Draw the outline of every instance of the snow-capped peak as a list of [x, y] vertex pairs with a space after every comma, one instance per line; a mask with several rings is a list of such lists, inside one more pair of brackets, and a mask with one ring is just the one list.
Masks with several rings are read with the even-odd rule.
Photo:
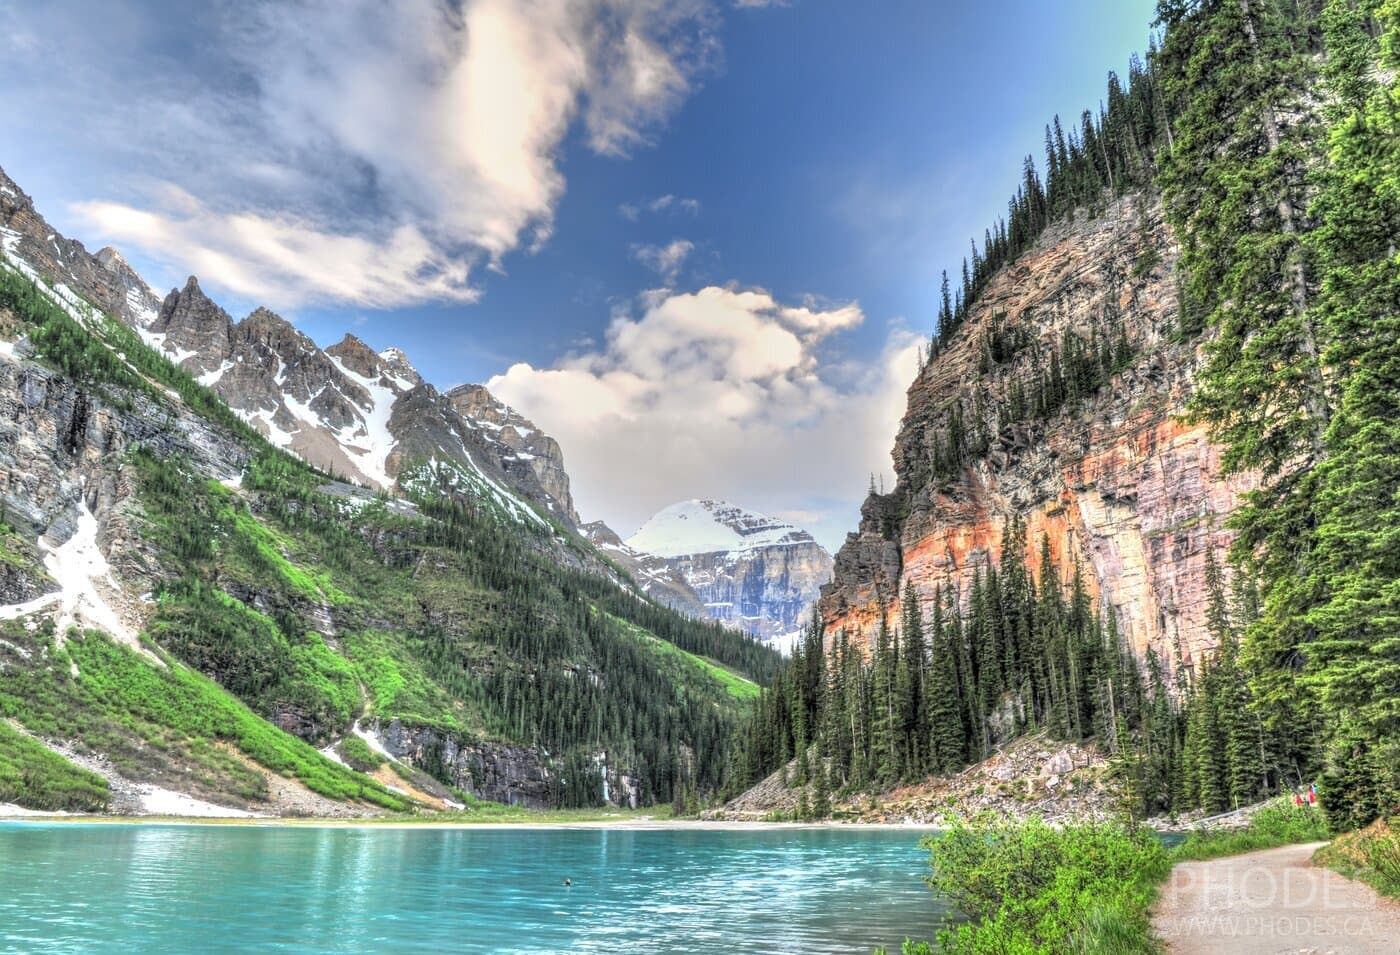
[[760, 548], [812, 542], [810, 534], [782, 521], [720, 500], [689, 500], [668, 506], [649, 519], [626, 543], [636, 550], [663, 557], [672, 557], [721, 552], [744, 552]]

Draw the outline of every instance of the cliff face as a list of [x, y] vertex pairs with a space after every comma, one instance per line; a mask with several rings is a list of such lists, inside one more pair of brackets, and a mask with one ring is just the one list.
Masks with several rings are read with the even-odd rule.
[[[994, 278], [948, 346], [924, 368], [908, 391], [909, 403], [892, 452], [898, 481], [894, 492], [866, 500], [858, 533], [850, 535], [836, 557], [833, 583], [824, 588], [820, 604], [828, 635], [844, 630], [869, 638], [884, 611], [895, 625], [897, 593], [912, 585], [926, 609], [947, 584], [965, 597], [975, 569], [999, 562], [1003, 530], [1017, 514], [1027, 523], [1027, 564], [1038, 577], [1043, 536], [1061, 580], [1069, 580], [1077, 563], [1098, 606], [1115, 610], [1120, 631], [1140, 655], [1152, 648], [1172, 668], [1193, 663], [1214, 644], [1205, 626], [1207, 550], [1223, 553], [1233, 537], [1223, 522], [1255, 481], [1248, 475], [1222, 476], [1219, 451], [1203, 428], [1180, 420], [1201, 359], [1198, 341], [1176, 342], [1175, 246], [1156, 199], [1132, 195], [1111, 205], [1102, 215], [1053, 227], [1032, 249]], [[1008, 414], [1018, 394], [1062, 361], [1067, 332], [1079, 343], [1125, 341], [1132, 353], [1107, 384], [1042, 419]], [[991, 435], [986, 452], [963, 462], [951, 475], [928, 464], [951, 430], [975, 431], [981, 426]]]
[[689, 501], [672, 505], [652, 517], [624, 546], [633, 554], [659, 561], [694, 594], [706, 617], [754, 634], [781, 647], [788, 647], [805, 626], [822, 584], [831, 579], [832, 557], [806, 532], [768, 516], [718, 501]]

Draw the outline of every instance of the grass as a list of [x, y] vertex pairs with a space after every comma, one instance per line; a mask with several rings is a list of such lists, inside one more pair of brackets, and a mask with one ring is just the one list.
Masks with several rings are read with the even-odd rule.
[[[168, 657], [164, 667], [92, 630], [58, 648], [52, 641], [42, 646], [30, 639], [28, 652], [47, 661], [43, 666], [0, 667], [0, 716], [15, 719], [32, 731], [51, 738], [76, 740], [91, 749], [111, 755], [116, 770], [135, 778], [150, 778], [154, 772], [179, 775], [213, 793], [229, 793], [250, 801], [265, 797], [265, 781], [219, 744], [229, 745], [263, 767], [304, 784], [308, 789], [332, 799], [356, 801], [394, 811], [410, 811], [413, 804], [375, 781], [331, 761], [304, 742], [265, 721], [212, 680]], [[23, 628], [10, 628], [4, 635], [14, 645], [23, 646]]]
[[15, 729], [5, 719], [0, 719], [0, 803], [12, 803], [35, 810], [100, 811], [106, 808], [109, 798], [109, 786], [105, 779], [76, 765]]
[[1316, 861], [1333, 869], [1350, 878], [1366, 882], [1382, 894], [1394, 898], [1400, 898], [1400, 817], [1378, 820], [1366, 828], [1339, 836], [1330, 844], [1321, 848], [1315, 856]]
[[340, 753], [345, 761], [351, 768], [363, 773], [371, 773], [386, 762], [385, 758], [371, 749], [366, 741], [357, 736], [348, 736], [340, 743]]
[[1315, 808], [1295, 806], [1286, 796], [1272, 801], [1254, 813], [1246, 827], [1233, 830], [1198, 829], [1191, 832], [1187, 839], [1172, 849], [1172, 861], [1206, 860], [1300, 843], [1326, 841], [1330, 838], [1323, 813]]

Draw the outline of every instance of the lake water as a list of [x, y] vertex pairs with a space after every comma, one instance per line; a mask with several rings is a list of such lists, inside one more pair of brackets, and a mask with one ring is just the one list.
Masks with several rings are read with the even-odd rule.
[[942, 911], [922, 881], [926, 858], [915, 831], [803, 829], [751, 830], [381, 829], [70, 824], [0, 823], [0, 952], [202, 953], [220, 951], [458, 953], [869, 953], [877, 943], [897, 948], [904, 935], [929, 936]]

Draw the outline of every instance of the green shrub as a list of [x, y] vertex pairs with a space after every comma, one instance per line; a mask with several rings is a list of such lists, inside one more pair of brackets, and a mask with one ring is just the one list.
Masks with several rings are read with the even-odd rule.
[[1247, 827], [1236, 830], [1199, 829], [1191, 832], [1187, 839], [1172, 850], [1173, 861], [1209, 859], [1293, 844], [1327, 840], [1329, 836], [1326, 820], [1322, 812], [1310, 806], [1298, 807], [1285, 796], [1254, 812]]
[[1116, 824], [1071, 824], [1058, 829], [1038, 820], [1016, 822], [981, 816], [969, 822], [953, 819], [944, 834], [926, 837], [920, 845], [930, 852], [930, 887], [972, 921], [940, 930], [937, 944], [947, 952], [1023, 955], [1089, 951], [1116, 951], [1151, 938], [1146, 911], [1156, 883], [1168, 870], [1167, 853], [1154, 833], [1147, 829]]
[[1317, 853], [1317, 861], [1336, 869], [1348, 877], [1364, 880], [1386, 896], [1400, 897], [1400, 835], [1397, 831], [1400, 821], [1399, 817], [1393, 819], [1380, 819], [1363, 829], [1340, 836]]

